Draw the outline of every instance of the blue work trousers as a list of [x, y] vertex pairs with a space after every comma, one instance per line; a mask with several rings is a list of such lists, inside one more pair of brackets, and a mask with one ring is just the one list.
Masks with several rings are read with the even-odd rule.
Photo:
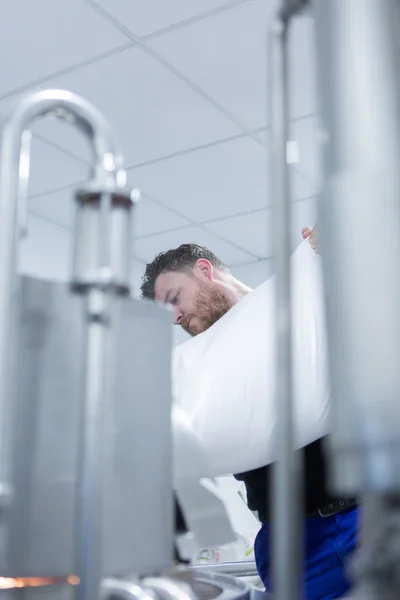
[[[342, 597], [350, 588], [346, 567], [349, 556], [355, 549], [359, 523], [359, 508], [355, 508], [329, 517], [307, 517], [305, 524], [305, 574], [304, 583], [305, 591], [304, 600], [329, 600]], [[262, 525], [255, 542], [255, 555], [258, 572], [268, 592], [272, 591], [270, 579], [270, 526]]]

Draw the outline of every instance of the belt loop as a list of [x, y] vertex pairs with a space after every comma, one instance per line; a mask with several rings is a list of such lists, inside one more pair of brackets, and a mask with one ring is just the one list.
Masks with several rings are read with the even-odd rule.
[[324, 507], [322, 507], [317, 509], [317, 514], [322, 518], [326, 518], [335, 515], [344, 511], [345, 510], [350, 509], [356, 506], [356, 502], [354, 498], [345, 497], [341, 499]]

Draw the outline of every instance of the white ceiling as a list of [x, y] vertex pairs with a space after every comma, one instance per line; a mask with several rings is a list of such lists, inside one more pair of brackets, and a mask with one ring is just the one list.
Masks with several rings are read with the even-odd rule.
[[[4, 113], [18, 96], [30, 89], [58, 86], [78, 93], [97, 106], [115, 127], [123, 144], [130, 183], [142, 190], [142, 199], [136, 210], [133, 264], [136, 286], [146, 264], [157, 252], [189, 241], [206, 245], [228, 263], [250, 286], [260, 283], [269, 269], [271, 254], [271, 216], [266, 167], [267, 111], [267, 31], [273, 12], [275, 0], [71, 0], [62, 3], [45, 0], [3, 0], [0, 24], [0, 113]], [[31, 269], [33, 261], [49, 261], [51, 274], [67, 269], [71, 226], [71, 188], [86, 178], [89, 156], [85, 141], [65, 125], [46, 120], [35, 129], [30, 186], [30, 236], [24, 244], [24, 264]], [[298, 161], [292, 168], [293, 245], [300, 241], [301, 228], [315, 221], [315, 199], [320, 179], [316, 147], [316, 101], [312, 44], [312, 21], [308, 15], [296, 19], [291, 34], [291, 139], [298, 143]]]

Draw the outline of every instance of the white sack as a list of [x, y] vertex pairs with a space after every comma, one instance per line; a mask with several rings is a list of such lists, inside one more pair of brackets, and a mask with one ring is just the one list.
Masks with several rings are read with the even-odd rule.
[[[173, 369], [173, 388], [174, 400], [187, 414], [198, 439], [202, 445], [213, 476], [236, 474], [264, 466], [276, 460], [275, 360], [275, 277], [273, 276], [243, 299], [211, 328], [177, 347], [174, 352]], [[292, 277], [292, 310], [296, 446], [300, 448], [327, 434], [329, 430], [330, 385], [328, 377], [327, 348], [322, 283], [321, 259], [311, 248], [308, 242], [303, 242], [291, 257]]]

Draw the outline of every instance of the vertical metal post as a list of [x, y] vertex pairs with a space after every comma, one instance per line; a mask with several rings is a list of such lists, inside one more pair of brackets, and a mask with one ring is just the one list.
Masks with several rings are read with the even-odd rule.
[[385, 492], [399, 490], [400, 486], [400, 266], [400, 100], [395, 12], [397, 0], [320, 0], [314, 3], [321, 121], [321, 137], [323, 141], [325, 181], [320, 204], [321, 237], [327, 307], [327, 323], [330, 348], [333, 397], [333, 430], [330, 439], [334, 491], [341, 493], [360, 493], [367, 490]]
[[276, 341], [277, 347], [276, 366], [277, 454], [279, 458], [274, 468], [273, 507], [273, 530], [272, 551], [273, 563], [272, 584], [274, 593], [279, 600], [294, 600], [301, 597], [300, 572], [302, 548], [300, 531], [302, 498], [300, 485], [301, 465], [301, 452], [294, 452], [294, 443], [291, 324], [291, 275], [290, 270], [291, 240], [291, 216], [290, 207], [289, 176], [286, 157], [288, 133], [288, 70], [287, 39], [289, 22], [292, 15], [303, 2], [284, 2], [282, 9], [273, 23], [270, 35], [270, 79], [269, 84], [270, 120], [270, 172], [271, 184], [270, 191], [274, 209], [275, 264], [276, 278]]
[[398, 0], [319, 0], [314, 2], [320, 109], [325, 179], [320, 205], [321, 238], [327, 308], [327, 321], [333, 401], [332, 411], [333, 427], [329, 442], [332, 489], [337, 493], [360, 494], [366, 498], [358, 566], [355, 570], [359, 598], [388, 600], [399, 597], [400, 523], [400, 198], [400, 100], [398, 54]]
[[110, 297], [101, 290], [90, 290], [84, 300], [85, 306], [85, 316], [87, 320], [85, 378], [83, 393], [85, 400], [82, 410], [82, 426], [78, 489], [79, 495], [77, 510], [77, 548], [76, 563], [81, 583], [76, 589], [76, 597], [80, 600], [95, 600], [99, 595], [99, 587], [103, 572], [103, 539], [104, 501], [104, 482], [106, 478], [106, 459], [107, 453], [104, 447], [106, 421], [109, 397], [108, 390], [109, 357], [108, 352], [110, 333]]
[[80, 475], [78, 485], [80, 492], [77, 509], [77, 571], [80, 577], [80, 584], [76, 589], [77, 600], [96, 600], [99, 595], [99, 587], [103, 572], [104, 483], [107, 479], [107, 450], [105, 446], [105, 427], [111, 399], [111, 380], [113, 373], [112, 330], [115, 326], [116, 296], [129, 292], [129, 265], [131, 230], [131, 192], [115, 189], [113, 194], [91, 187], [78, 191], [76, 195], [77, 204], [73, 283], [75, 290], [85, 295], [85, 315], [87, 322], [85, 376], [83, 395], [85, 399], [82, 418]]

